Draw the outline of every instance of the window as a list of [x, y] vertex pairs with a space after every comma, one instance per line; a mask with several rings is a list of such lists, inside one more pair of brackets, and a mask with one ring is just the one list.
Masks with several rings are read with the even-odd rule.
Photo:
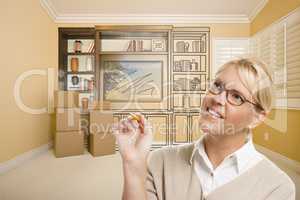
[[276, 100], [274, 106], [278, 108], [282, 107], [285, 108], [300, 108], [300, 11], [298, 8], [298, 11], [294, 12], [278, 22], [273, 24], [269, 27], [258, 33], [251, 38], [250, 45], [251, 53], [261, 59], [272, 68], [275, 91], [275, 96]]
[[232, 59], [247, 55], [249, 52], [249, 42], [250, 42], [249, 38], [214, 38], [213, 41], [213, 54], [212, 73], [212, 77], [214, 77], [217, 71], [223, 64]]

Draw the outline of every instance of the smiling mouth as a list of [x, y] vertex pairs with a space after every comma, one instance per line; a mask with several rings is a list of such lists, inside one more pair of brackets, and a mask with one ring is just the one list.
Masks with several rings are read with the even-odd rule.
[[207, 110], [207, 113], [215, 119], [224, 119], [224, 117], [218, 112], [211, 109], [212, 108], [207, 107], [206, 112]]

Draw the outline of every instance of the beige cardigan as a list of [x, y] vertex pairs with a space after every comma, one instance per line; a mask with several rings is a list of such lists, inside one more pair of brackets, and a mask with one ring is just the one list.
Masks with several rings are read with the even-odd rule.
[[167, 147], [151, 152], [148, 161], [148, 174], [146, 184], [147, 194], [148, 200], [233, 200], [295, 200], [295, 185], [287, 175], [266, 158], [261, 161], [256, 165], [232, 181], [218, 188], [212, 192], [205, 198], [202, 196], [201, 185], [193, 167], [193, 163], [190, 162], [194, 146], [194, 144], [187, 144], [174, 147]]

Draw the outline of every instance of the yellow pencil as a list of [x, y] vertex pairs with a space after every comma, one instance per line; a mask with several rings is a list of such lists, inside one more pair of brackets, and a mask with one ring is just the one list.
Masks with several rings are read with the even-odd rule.
[[130, 119], [133, 120], [137, 121], [137, 122], [142, 129], [143, 129], [143, 125], [142, 125], [140, 116], [137, 115], [132, 113], [129, 113], [131, 117]]

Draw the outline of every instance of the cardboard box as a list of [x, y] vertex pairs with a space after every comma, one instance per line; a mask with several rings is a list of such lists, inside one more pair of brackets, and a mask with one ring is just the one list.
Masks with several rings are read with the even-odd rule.
[[95, 110], [91, 110], [90, 113], [90, 125], [89, 146], [89, 152], [94, 156], [100, 156], [114, 154], [115, 152], [116, 144], [115, 146], [116, 141], [114, 136], [112, 134], [112, 130], [111, 130], [113, 122], [113, 116], [112, 112], [107, 111]]
[[84, 135], [82, 131], [68, 131], [64, 132], [56, 132], [55, 136], [54, 147], [54, 152], [56, 157], [62, 157], [69, 156], [80, 155], [84, 153]]
[[91, 110], [90, 113], [90, 133], [94, 133], [94, 134], [111, 132], [112, 125], [114, 121], [113, 120], [113, 116], [112, 112], [108, 111]]
[[89, 134], [89, 152], [94, 156], [101, 156], [115, 154], [116, 142], [115, 138], [112, 134], [111, 132], [107, 133]]
[[78, 108], [79, 106], [79, 93], [75, 91], [66, 91], [58, 90], [60, 91], [55, 91], [54, 98], [54, 106], [57, 108]]
[[77, 131], [81, 130], [80, 109], [78, 108], [57, 108], [56, 111], [56, 131]]

